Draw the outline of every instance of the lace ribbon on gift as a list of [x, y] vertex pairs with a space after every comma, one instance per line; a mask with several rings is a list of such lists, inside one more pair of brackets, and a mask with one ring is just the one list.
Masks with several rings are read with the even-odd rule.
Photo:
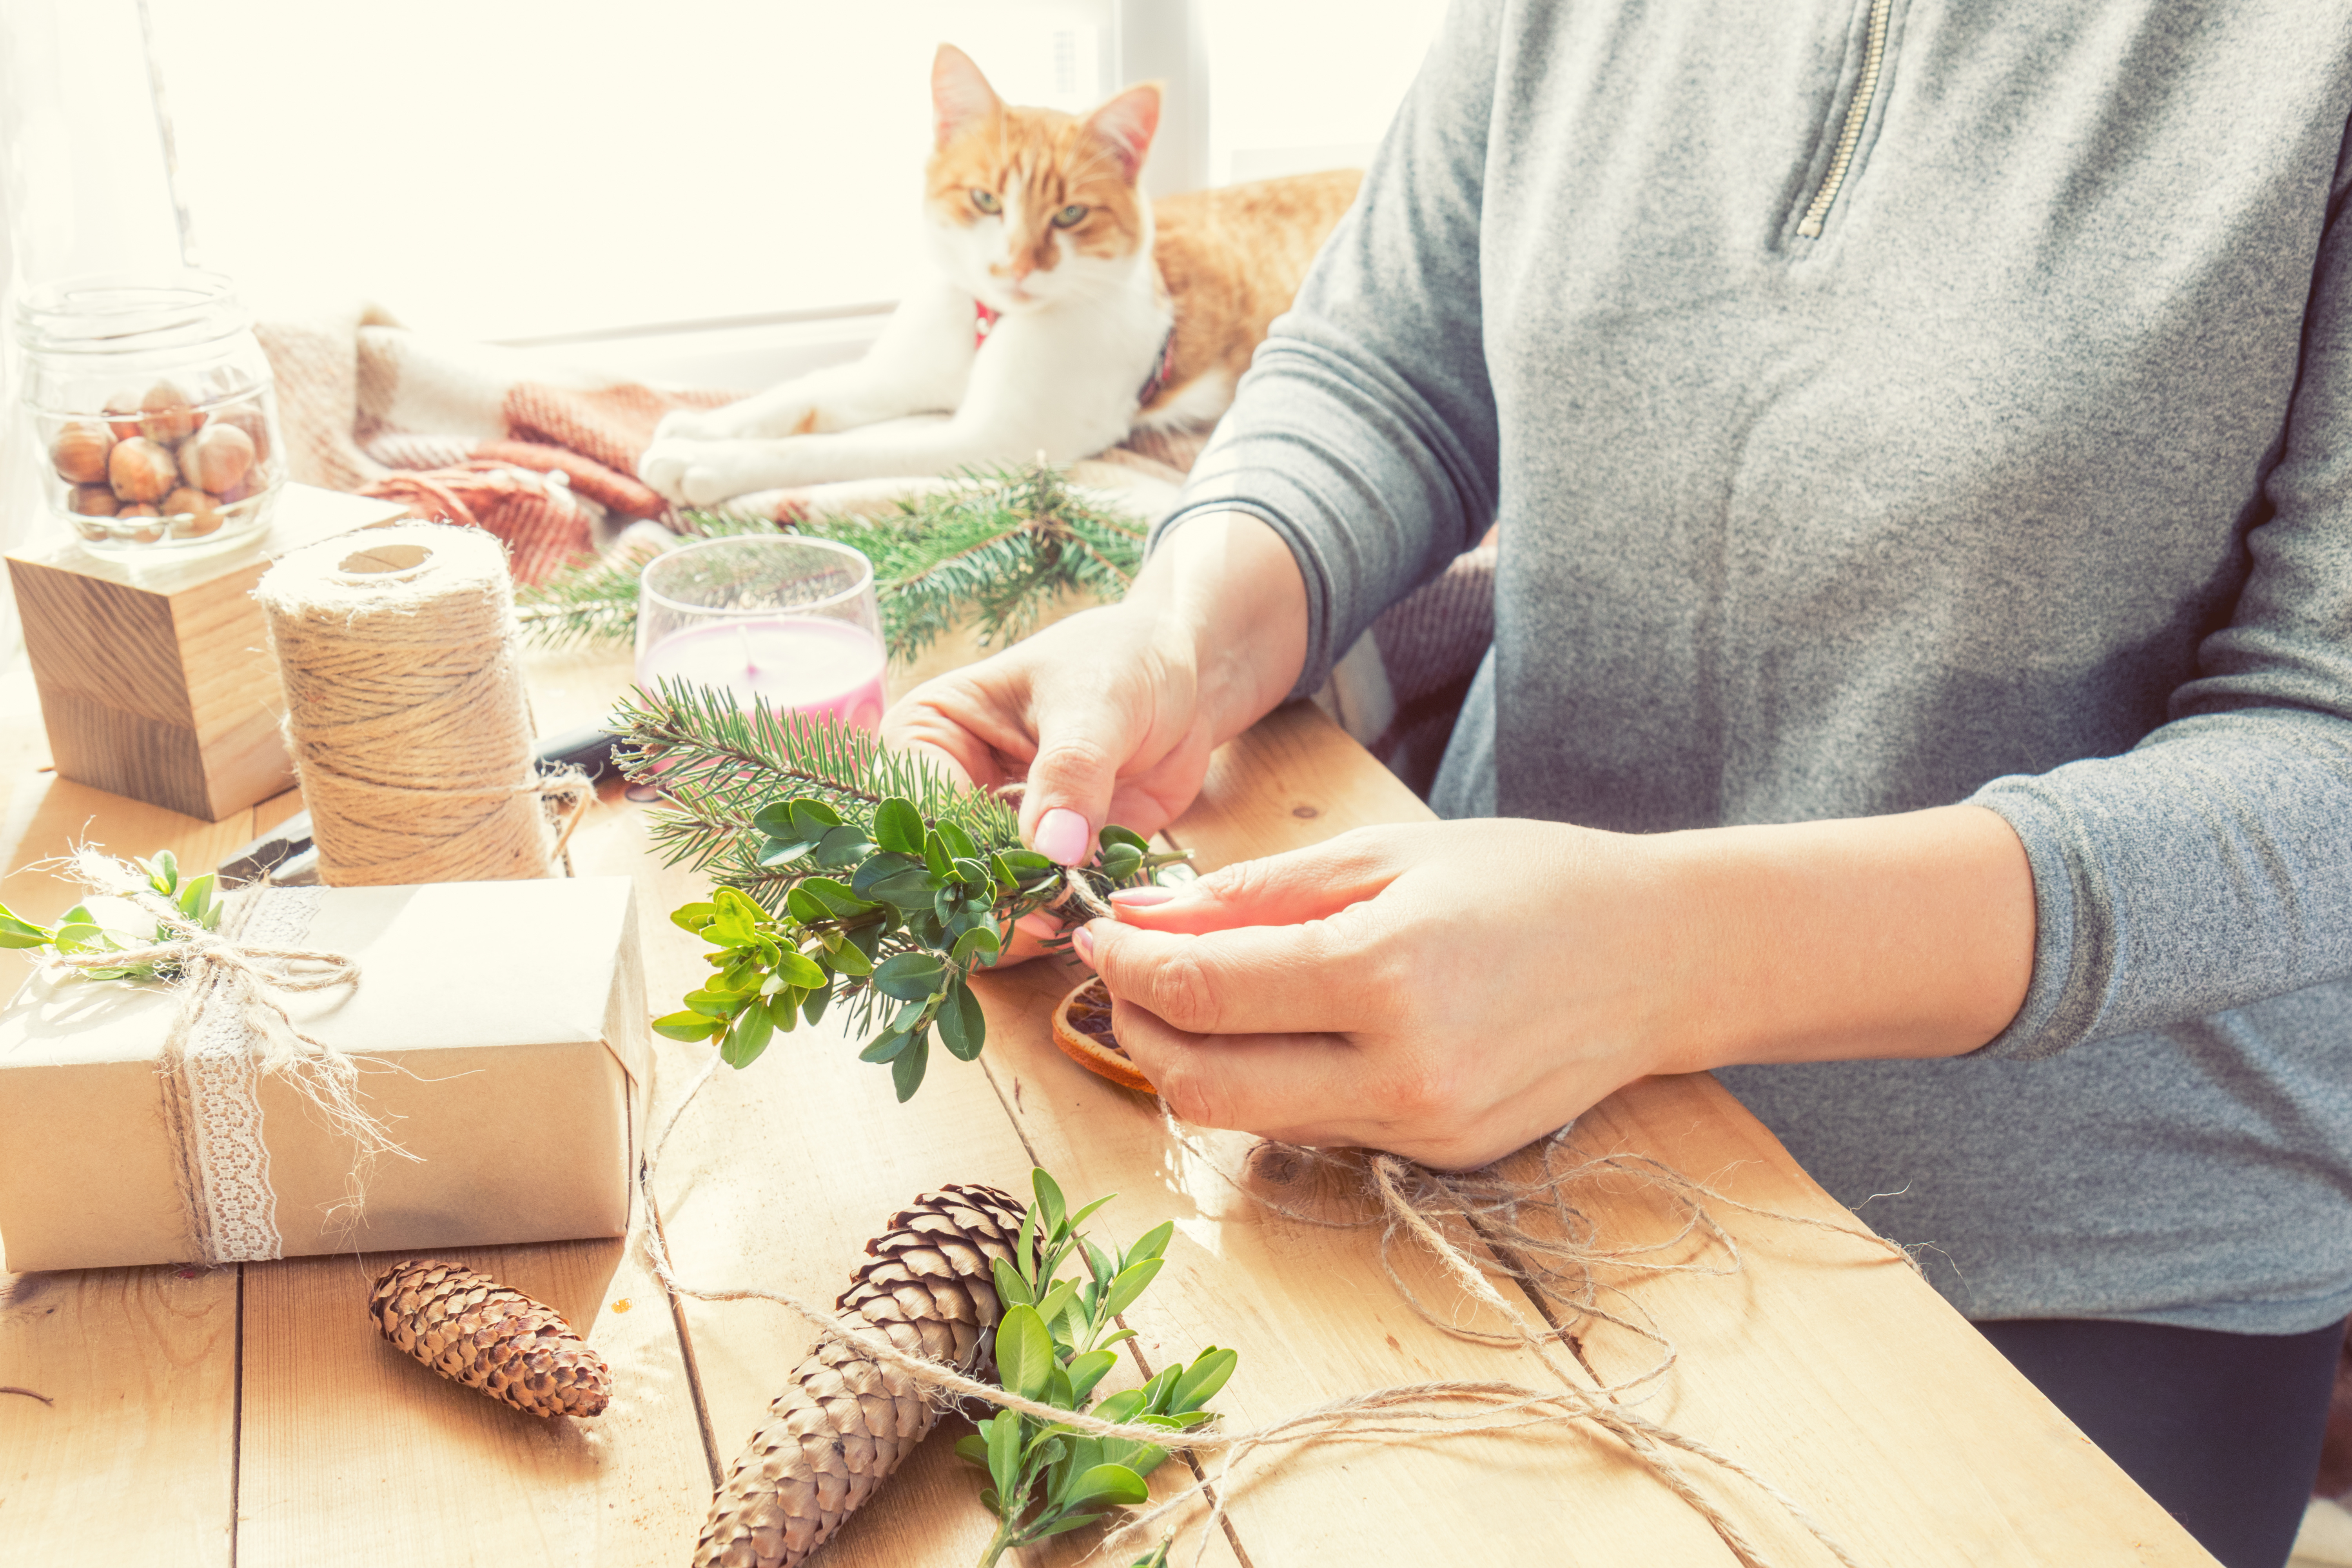
[[86, 849], [74, 857], [74, 871], [91, 889], [130, 901], [158, 921], [158, 942], [145, 949], [61, 956], [59, 962], [77, 970], [150, 963], [178, 971], [179, 997], [160, 1059], [165, 1110], [178, 1148], [180, 1182], [194, 1258], [208, 1264], [269, 1259], [283, 1255], [257, 1089], [263, 1073], [290, 1083], [306, 1103], [353, 1142], [355, 1183], [379, 1153], [404, 1153], [359, 1100], [357, 1066], [346, 1054], [299, 1031], [287, 1008], [285, 995], [355, 984], [359, 966], [346, 955], [296, 946], [306, 937], [322, 895], [314, 889], [260, 889], [233, 901], [217, 933], [204, 929], [147, 887], [144, 877], [120, 860]]

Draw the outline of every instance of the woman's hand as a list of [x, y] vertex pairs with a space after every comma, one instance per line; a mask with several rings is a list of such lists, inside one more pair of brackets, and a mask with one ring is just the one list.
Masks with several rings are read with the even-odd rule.
[[1375, 1146], [1440, 1166], [1479, 1165], [1551, 1131], [1634, 1078], [1751, 1061], [1955, 1055], [1986, 1043], [2016, 1012], [2032, 966], [2032, 889], [2021, 847], [2000, 817], [1976, 807], [1951, 807], [1895, 817], [1640, 837], [1512, 819], [1363, 828], [1305, 850], [1226, 868], [1183, 889], [1133, 889], [1116, 896], [1118, 920], [1091, 921], [1075, 940], [1111, 991], [1118, 1038], [1180, 1117], [1307, 1144]]
[[[1072, 616], [988, 659], [923, 684], [893, 706], [881, 726], [886, 745], [924, 752], [963, 781], [991, 788], [1021, 782], [1020, 825], [1024, 841], [1060, 864], [1089, 859], [1100, 827], [1114, 822], [1150, 836], [1183, 811], [1199, 791], [1212, 751], [1280, 702], [1297, 680], [1305, 660], [1307, 621], [1305, 585], [1289, 549], [1266, 523], [1230, 512], [1192, 519], [1166, 539], [1120, 604]], [[1008, 950], [1013, 961], [1034, 955], [1050, 921]]]

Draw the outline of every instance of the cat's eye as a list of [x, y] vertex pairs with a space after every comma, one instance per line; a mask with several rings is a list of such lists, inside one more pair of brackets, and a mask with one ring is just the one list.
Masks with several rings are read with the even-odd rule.
[[1088, 206], [1082, 205], [1070, 205], [1058, 211], [1053, 221], [1055, 226], [1065, 228], [1073, 227], [1084, 221], [1090, 210]]
[[974, 188], [970, 191], [970, 196], [975, 207], [983, 214], [998, 214], [1001, 210], [1001, 199], [996, 194], [981, 188]]

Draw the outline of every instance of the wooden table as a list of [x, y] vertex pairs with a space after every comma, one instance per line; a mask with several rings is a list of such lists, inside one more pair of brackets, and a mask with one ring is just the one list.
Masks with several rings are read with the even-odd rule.
[[[604, 1239], [457, 1254], [564, 1310], [614, 1367], [616, 1397], [599, 1420], [539, 1422], [433, 1378], [379, 1342], [362, 1310], [377, 1257], [0, 1277], [0, 1382], [47, 1396], [0, 1395], [0, 1563], [148, 1563], [192, 1568], [415, 1564], [682, 1565], [688, 1561], [713, 1486], [813, 1336], [772, 1305], [669, 1300], [631, 1245]], [[1552, 1385], [1534, 1355], [1455, 1339], [1414, 1314], [1381, 1274], [1373, 1233], [1280, 1220], [1226, 1184], [1247, 1140], [1213, 1134], [1210, 1159], [1171, 1143], [1152, 1101], [1091, 1079], [1053, 1049], [1044, 1020], [1069, 976], [1040, 963], [989, 981], [990, 1047], [977, 1066], [940, 1058], [909, 1105], [830, 1027], [782, 1038], [753, 1069], [719, 1076], [684, 1120], [661, 1165], [659, 1218], [685, 1279], [705, 1289], [748, 1286], [829, 1300], [884, 1219], [919, 1192], [955, 1180], [1024, 1190], [1033, 1162], [1052, 1168], [1072, 1196], [1120, 1194], [1096, 1223], [1122, 1239], [1171, 1218], [1171, 1266], [1129, 1318], [1143, 1367], [1219, 1342], [1242, 1352], [1219, 1408], [1248, 1426], [1381, 1384], [1450, 1378]], [[1651, 1279], [1634, 1289], [1682, 1360], [1644, 1411], [1774, 1479], [1871, 1564], [2189, 1564], [2212, 1561], [1912, 1272], [1864, 1240], [1726, 1211], [1746, 1262], [1736, 1275]], [[1331, 1444], [1251, 1468], [1201, 1560], [1236, 1568], [1318, 1563], [1729, 1566], [1733, 1553], [1611, 1438], [1555, 1427], [1393, 1447]], [[1423, 805], [1311, 709], [1290, 709], [1219, 753], [1202, 799], [1169, 834], [1211, 865], [1310, 842], [1354, 825], [1423, 817]], [[1720, 1087], [1704, 1077], [1637, 1083], [1584, 1119], [1583, 1143], [1651, 1154], [1749, 1204], [1858, 1226]], [[297, 808], [290, 796], [211, 825], [30, 772], [13, 776], [0, 900], [43, 919], [71, 901], [68, 889], [26, 868], [78, 837], [205, 867]], [[990, 1531], [947, 1423], [821, 1559], [832, 1568], [972, 1563]], [[640, 808], [608, 797], [575, 842], [579, 871], [635, 875], [656, 1002], [677, 996], [700, 973], [699, 946], [664, 918], [700, 889], [646, 855]], [[594, 719], [623, 679], [612, 659], [540, 658], [533, 680], [543, 731]], [[1822, 1547], [1751, 1488], [1693, 1463], [1700, 1482], [1780, 1565], [1830, 1563]], [[1651, 1352], [1618, 1330], [1579, 1329], [1575, 1376], [1622, 1377]], [[662, 1043], [654, 1126], [703, 1063], [704, 1048]], [[1588, 1207], [1612, 1234], [1646, 1235], [1659, 1216], [1628, 1194], [1597, 1193]], [[1093, 1542], [1080, 1531], [1026, 1561], [1073, 1563]], [[3, 736], [0, 765], [38, 749]], [[1414, 1280], [1454, 1310], [1427, 1270]]]

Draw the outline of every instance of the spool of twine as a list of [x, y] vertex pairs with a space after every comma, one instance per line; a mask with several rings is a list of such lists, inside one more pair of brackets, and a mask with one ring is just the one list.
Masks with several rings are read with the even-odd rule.
[[285, 730], [312, 821], [321, 881], [338, 887], [546, 877], [562, 842], [550, 829], [545, 800], [568, 797], [575, 818], [589, 792], [583, 779], [543, 780], [537, 774], [519, 659], [511, 584], [502, 545], [478, 529], [415, 522], [364, 531], [292, 551], [271, 567], [255, 591], [267, 614], [286, 699]]

